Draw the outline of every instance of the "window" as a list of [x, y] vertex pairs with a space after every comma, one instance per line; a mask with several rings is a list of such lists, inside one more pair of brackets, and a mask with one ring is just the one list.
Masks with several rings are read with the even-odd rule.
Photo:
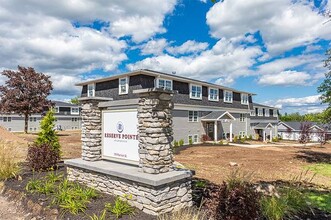
[[157, 80], [157, 88], [161, 88], [169, 90], [173, 90], [172, 84], [172, 80], [168, 80], [159, 78]]
[[55, 107], [55, 113], [59, 113], [59, 107]]
[[240, 131], [239, 134], [239, 136], [243, 138], [244, 136], [245, 138], [245, 131]]
[[8, 127], [7, 129], [8, 131], [12, 131], [12, 128]]
[[93, 84], [89, 84], [88, 87], [88, 94], [87, 92], [88, 97], [94, 97], [95, 95], [95, 85]]
[[198, 143], [198, 135], [194, 135], [193, 143], [194, 141], [194, 143]]
[[241, 94], [241, 104], [243, 104], [248, 105], [249, 101], [248, 100], [248, 94]]
[[71, 107], [71, 114], [76, 114], [74, 115], [79, 114], [79, 108], [77, 107]]
[[245, 114], [242, 114], [241, 112], [240, 116], [240, 120], [238, 121], [242, 122], [245, 122], [246, 120]]
[[10, 117], [3, 117], [3, 122], [11, 122], [12, 118]]
[[258, 116], [263, 116], [263, 109], [259, 108], [258, 109]]
[[268, 117], [270, 116], [269, 111], [269, 109], [266, 109], [265, 112], [265, 116]]
[[192, 142], [193, 144], [193, 139], [192, 135], [188, 135], [188, 143]]
[[278, 110], [276, 109], [274, 109], [273, 113], [273, 117], [278, 117]]
[[234, 92], [225, 90], [224, 93], [224, 102], [232, 103], [233, 101], [233, 93]]
[[72, 122], [77, 122], [78, 120], [78, 118], [72, 118]]
[[190, 122], [198, 122], [198, 111], [188, 111], [189, 121]]
[[190, 98], [197, 99], [202, 99], [202, 87], [197, 85], [190, 85]]
[[30, 117], [30, 122], [36, 122], [37, 120], [37, 118], [35, 117]]
[[219, 93], [218, 89], [213, 88], [209, 88], [209, 94], [208, 99], [211, 101], [219, 101], [219, 96], [218, 92]]
[[126, 78], [120, 78], [119, 81], [119, 94], [127, 94], [128, 92], [128, 77], [124, 77]]
[[256, 110], [251, 110], [250, 115], [251, 116], [256, 116], [255, 111]]

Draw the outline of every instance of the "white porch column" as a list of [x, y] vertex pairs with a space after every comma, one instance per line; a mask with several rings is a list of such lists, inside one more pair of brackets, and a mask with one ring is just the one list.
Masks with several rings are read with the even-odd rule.
[[272, 127], [270, 130], [270, 140], [271, 142], [273, 137], [272, 136], [273, 132], [272, 131]]
[[217, 126], [218, 122], [217, 119], [214, 123], [214, 141], [217, 142], [218, 131], [217, 127], [218, 129], [218, 124]]
[[232, 121], [230, 124], [230, 142], [232, 142], [233, 141], [232, 134], [233, 133], [232, 128]]
[[264, 129], [263, 131], [263, 140], [265, 143], [266, 139], [266, 133]]

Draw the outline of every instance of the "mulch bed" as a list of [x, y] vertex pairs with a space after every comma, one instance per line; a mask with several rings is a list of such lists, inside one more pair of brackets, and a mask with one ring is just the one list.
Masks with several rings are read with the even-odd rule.
[[[21, 203], [21, 207], [28, 212], [31, 213], [30, 217], [37, 219], [55, 219], [78, 220], [91, 219], [89, 216], [96, 214], [98, 217], [104, 209], [105, 203], [110, 203], [114, 204], [116, 197], [106, 194], [98, 192], [98, 198], [92, 200], [87, 206], [85, 213], [81, 213], [77, 215], [74, 215], [68, 212], [64, 212], [61, 208], [55, 205], [51, 205], [52, 200], [52, 196], [47, 196], [43, 194], [35, 193], [31, 193], [27, 192], [25, 188], [28, 182], [33, 178], [37, 178], [37, 179], [45, 177], [49, 172], [43, 172], [33, 173], [26, 168], [22, 170], [22, 173], [19, 178], [7, 180], [4, 184], [4, 188], [3, 193], [9, 200], [13, 200]], [[123, 216], [119, 219], [127, 220], [125, 219], [133, 219], [156, 220], [156, 217], [147, 214], [135, 208], [135, 214], [132, 216]], [[58, 170], [55, 171], [58, 173], [62, 173], [66, 176], [65, 166], [60, 164]], [[111, 219], [116, 219], [114, 215]]]

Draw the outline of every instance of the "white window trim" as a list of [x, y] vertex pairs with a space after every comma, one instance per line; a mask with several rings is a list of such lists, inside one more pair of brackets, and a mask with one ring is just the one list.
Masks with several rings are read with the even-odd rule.
[[255, 109], [253, 110], [251, 110], [250, 115], [251, 116], [256, 116]]
[[[224, 102], [227, 103], [233, 103], [233, 91], [228, 90], [224, 90]], [[229, 93], [231, 93], [231, 101], [226, 100], [226, 95], [227, 91]]]
[[[244, 113], [240, 113], [239, 116], [239, 122], [246, 122], [246, 117]], [[242, 114], [244, 117], [241, 117]], [[243, 120], [242, 121], [242, 119], [243, 119]]]
[[[188, 122], [193, 123], [199, 122], [199, 111], [192, 110], [188, 110], [187, 114], [188, 112]], [[192, 111], [193, 112], [192, 121], [190, 121], [190, 117], [189, 114], [190, 116], [189, 112]], [[194, 121], [194, 112], [197, 112], [197, 121]]]
[[[214, 101], [218, 102], [219, 100], [219, 89], [211, 87], [208, 87], [208, 100], [210, 101]], [[216, 90], [217, 92], [217, 98], [215, 99], [211, 99], [211, 95], [210, 97], [211, 93], [210, 91], [212, 90]]]
[[277, 109], [273, 109], [273, 117], [278, 117]]
[[156, 88], [160, 88], [159, 85], [159, 80], [164, 80], [166, 84], [166, 81], [170, 81], [171, 83], [171, 89], [169, 90], [173, 90], [173, 80], [164, 78], [160, 78], [160, 77], [156, 79]]
[[[79, 111], [79, 107], [71, 107], [71, 113], [73, 115], [79, 115]], [[73, 112], [72, 109], [74, 109], [74, 108], [78, 109], [78, 111], [77, 112]]]
[[266, 117], [270, 117], [270, 109], [265, 109], [265, 115]]
[[[88, 84], [87, 87], [87, 97], [93, 97], [95, 96], [95, 83], [91, 84]], [[93, 86], [92, 95], [93, 96], [90, 96], [89, 90], [89, 86]]]
[[59, 107], [54, 107], [54, 109], [55, 113], [59, 113]]
[[[258, 108], [258, 116], [263, 116], [263, 109], [262, 108]], [[260, 111], [261, 109], [261, 113], [260, 115]]]
[[[193, 137], [193, 143], [198, 143], [199, 142], [199, 138], [198, 134], [194, 134]], [[197, 137], [196, 140], [195, 142], [195, 137]]]
[[[244, 93], [241, 93], [241, 104], [246, 105], [250, 104], [249, 103], [249, 95]], [[244, 98], [243, 100], [243, 96], [247, 96], [247, 102], [243, 102]]]
[[[119, 95], [121, 95], [128, 94], [129, 86], [129, 77], [121, 77], [123, 78], [119, 78], [118, 89], [119, 87]], [[125, 88], [125, 92], [122, 92], [121, 89], [121, 85], [120, 83], [122, 79], [125, 79], [126, 81]]]
[[[195, 99], [202, 100], [202, 87], [201, 85], [194, 84], [190, 84], [190, 92], [189, 90], [190, 94], [190, 99]], [[200, 87], [201, 89], [200, 97], [193, 97], [192, 94], [192, 88], [193, 86]]]
[[244, 131], [239, 131], [239, 136], [242, 138], [246, 136], [246, 132]]

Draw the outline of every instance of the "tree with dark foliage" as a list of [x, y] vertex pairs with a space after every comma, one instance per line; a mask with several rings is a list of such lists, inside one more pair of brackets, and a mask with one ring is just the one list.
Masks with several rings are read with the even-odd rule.
[[18, 71], [4, 70], [1, 74], [8, 78], [4, 85], [0, 86], [0, 111], [4, 113], [16, 113], [24, 116], [25, 120], [25, 126], [24, 130], [26, 134], [28, 130], [28, 125], [29, 115], [37, 113], [42, 113], [45, 108], [49, 108], [52, 103], [47, 98], [53, 88], [50, 80], [50, 76], [47, 76], [42, 73], [38, 73], [31, 67], [26, 68], [24, 67], [18, 66]]
[[302, 122], [300, 126], [300, 130], [301, 130], [299, 138], [299, 143], [303, 143], [304, 144], [309, 142], [311, 138], [311, 125], [312, 127], [311, 123], [307, 122]]

